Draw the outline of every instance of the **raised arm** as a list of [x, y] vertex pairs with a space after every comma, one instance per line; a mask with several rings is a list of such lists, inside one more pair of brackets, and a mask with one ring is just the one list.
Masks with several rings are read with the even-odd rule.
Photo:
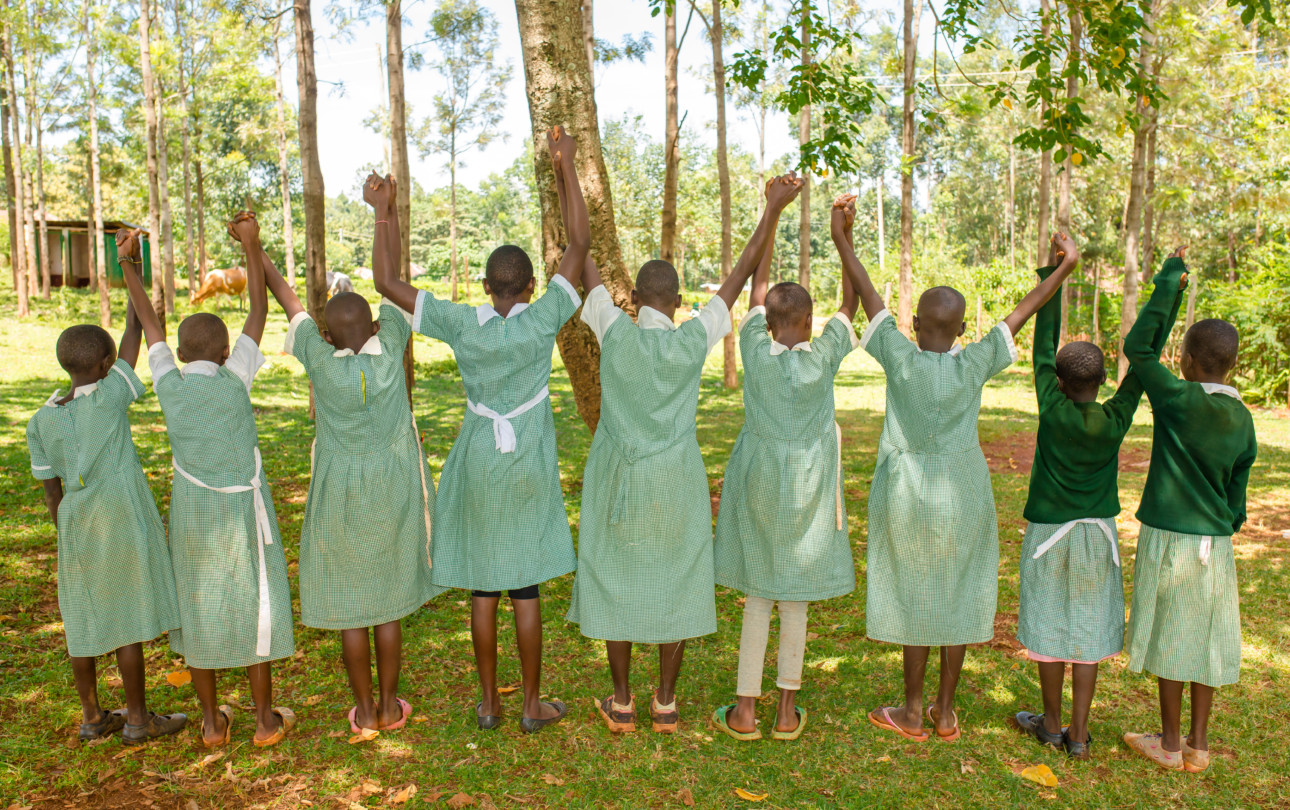
[[1057, 246], [1057, 255], [1060, 261], [1056, 270], [1046, 278], [1040, 281], [1032, 291], [1025, 296], [1012, 312], [1004, 320], [1013, 336], [1017, 335], [1031, 317], [1054, 296], [1079, 261], [1079, 251], [1073, 239], [1067, 234], [1059, 233], [1054, 235]]
[[587, 280], [590, 275], [595, 283], [585, 286], [589, 290], [599, 285], [599, 274], [593, 263], [588, 262], [590, 243], [590, 226], [585, 201], [577, 174], [575, 160], [577, 143], [561, 126], [555, 126], [547, 133], [547, 144], [556, 173], [557, 191], [560, 198], [562, 216], [569, 241], [556, 273], [576, 285], [580, 279]]
[[1132, 370], [1155, 405], [1182, 389], [1182, 384], [1174, 374], [1160, 362], [1159, 355], [1172, 329], [1187, 282], [1186, 266], [1183, 260], [1185, 248], [1179, 248], [1167, 259], [1154, 280], [1155, 286], [1147, 303], [1139, 313], [1137, 319], [1124, 340], [1123, 351], [1130, 363]]
[[[134, 315], [133, 320], [142, 331], [148, 347], [165, 341], [165, 329], [153, 308], [142, 282], [141, 267], [141, 230], [119, 229], [115, 235], [119, 262], [127, 289], [130, 307]], [[136, 333], [133, 359], [122, 357], [133, 367], [137, 361], [138, 346]], [[131, 318], [127, 316], [126, 330], [128, 335], [131, 329]], [[121, 341], [124, 349], [125, 335]]]
[[[770, 237], [766, 242], [758, 264], [753, 276], [749, 302], [750, 309], [764, 305], [769, 286], [770, 270], [773, 258], [775, 238], [778, 225], [778, 215], [771, 225]], [[766, 190], [769, 191], [770, 184], [775, 182], [774, 178], [767, 183]]]
[[372, 173], [364, 184], [364, 198], [374, 209], [376, 216], [373, 245], [372, 262], [373, 280], [378, 293], [409, 313], [415, 310], [419, 290], [398, 277], [398, 269], [393, 264], [389, 240], [399, 238], [388, 218], [391, 198], [395, 195], [395, 189], [389, 180]]
[[[840, 258], [844, 280], [849, 281], [852, 292], [864, 310], [867, 318], [871, 320], [886, 307], [867, 273], [854, 251], [852, 231], [855, 217], [855, 195], [844, 195], [835, 200], [831, 216], [831, 235]], [[853, 298], [849, 315], [853, 318], [856, 302]], [[847, 287], [844, 283], [844, 307], [846, 304]]]
[[275, 298], [283, 309], [288, 320], [292, 320], [296, 315], [306, 311], [295, 291], [282, 276], [266, 252], [261, 251], [261, 265], [263, 269], [266, 288]]
[[262, 338], [267, 316], [267, 295], [263, 262], [264, 251], [260, 241], [258, 222], [253, 211], [238, 212], [227, 227], [230, 237], [241, 244], [244, 252], [247, 275], [246, 290], [248, 298], [248, 313], [242, 333], [258, 345]]
[[[132, 368], [136, 367], [141, 342], [142, 326], [137, 314], [131, 303], [127, 303], [125, 326], [118, 348], [118, 358], [124, 361]], [[149, 311], [155, 316], [155, 312], [149, 307]]]
[[766, 187], [767, 204], [760, 220], [729, 276], [724, 280], [717, 294], [729, 309], [733, 306], [747, 281], [761, 263], [769, 241], [773, 241], [776, 227], [781, 213], [798, 194], [804, 183], [792, 172], [787, 175], [775, 178]]

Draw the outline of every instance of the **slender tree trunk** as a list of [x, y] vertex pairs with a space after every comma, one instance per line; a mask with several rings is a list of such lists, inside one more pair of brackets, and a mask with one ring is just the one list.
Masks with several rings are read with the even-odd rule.
[[1193, 275], [1190, 280], [1185, 317], [1185, 330], [1190, 328], [1195, 322], [1196, 301], [1198, 293], [1198, 289], [1200, 281], [1199, 276]]
[[[15, 201], [9, 205], [11, 243], [14, 247], [11, 259], [15, 268], [15, 284], [18, 301], [18, 317], [26, 317], [30, 314], [29, 295], [29, 286], [25, 232], [25, 218], [20, 215], [25, 209], [21, 147], [19, 132], [16, 85], [14, 77], [14, 61], [12, 55], [12, 24], [6, 22], [3, 43], [3, 57], [6, 77], [5, 134], [5, 155], [6, 169], [13, 179], [7, 186], [8, 195]], [[6, 0], [5, 5], [7, 11], [9, 4]]]
[[1092, 318], [1093, 342], [1100, 347], [1101, 344], [1100, 305], [1100, 277], [1101, 261], [1098, 259], [1094, 259], [1092, 268], [1093, 276]]
[[317, 129], [317, 89], [314, 59], [314, 37], [311, 13], [311, 0], [294, 0], [298, 92], [299, 100], [298, 127], [304, 191], [306, 259], [306, 289], [307, 307], [312, 317], [321, 325], [325, 324], [323, 313], [327, 298], [325, 240], [325, 191], [318, 150]]
[[205, 228], [205, 212], [204, 175], [201, 148], [200, 115], [194, 111], [194, 122], [195, 126], [194, 139], [196, 146], [193, 163], [196, 189], [196, 196], [198, 288], [205, 282], [207, 267], [206, 233]]
[[6, 207], [8, 219], [9, 261], [13, 285], [16, 293], [19, 286], [18, 275], [18, 246], [14, 167], [11, 152], [9, 101], [7, 87], [0, 82], [0, 129], [2, 129], [3, 161], [6, 195]]
[[[726, 87], [723, 46], [723, 28], [721, 16], [721, 0], [712, 0], [711, 36], [713, 55], [714, 90], [716, 99], [717, 157], [720, 201], [721, 229], [720, 263], [722, 280], [732, 272], [732, 235], [731, 192], [727, 148]], [[723, 361], [724, 383], [727, 388], [734, 388], [738, 386], [735, 335], [733, 329], [723, 340]]]
[[[97, 252], [95, 244], [93, 225], [96, 216], [95, 212], [93, 190], [93, 173], [91, 156], [87, 150], [85, 158], [86, 162], [86, 217], [87, 229], [86, 233], [88, 289], [97, 293], [99, 288], [96, 270], [97, 266]], [[68, 267], [74, 267], [73, 263], [69, 260]]]
[[456, 184], [455, 180], [456, 168], [455, 139], [454, 137], [454, 148], [450, 158], [450, 280], [451, 300], [455, 303], [458, 299], [458, 270]]
[[[39, 242], [39, 221], [36, 177], [41, 157], [35, 147], [34, 133], [39, 129], [34, 126], [37, 108], [35, 72], [30, 48], [24, 48], [25, 137], [27, 156], [36, 152], [37, 171], [25, 170], [27, 209], [24, 213], [28, 243], [29, 291], [37, 292], [45, 299], [50, 298], [47, 250]], [[30, 4], [24, 1], [24, 13], [27, 17], [27, 31], [33, 30], [30, 15]]]
[[[1154, 119], [1154, 109], [1143, 104], [1143, 97], [1139, 96], [1136, 107], [1140, 123], [1135, 127], [1129, 191], [1125, 215], [1123, 298], [1120, 329], [1120, 348], [1118, 362], [1118, 379], [1122, 381], [1130, 368], [1123, 351], [1123, 339], [1136, 321], [1139, 284], [1140, 241], [1145, 190], [1146, 145]], [[1154, 22], [1154, 8], [1161, 0], [1153, 0], [1152, 8], [1144, 12], [1144, 34], [1139, 53], [1139, 75], [1146, 76], [1151, 73], [1152, 52], [1155, 38], [1151, 28]]]
[[282, 64], [279, 39], [281, 35], [280, 23], [276, 23], [273, 38], [273, 47], [275, 63], [275, 102], [277, 122], [277, 141], [279, 161], [280, 188], [282, 204], [284, 249], [288, 283], [294, 288], [296, 281], [296, 270], [289, 169], [289, 150], [286, 123], [286, 106], [283, 89]]
[[[1080, 41], [1082, 34], [1082, 19], [1079, 9], [1068, 2], [1067, 6], [1070, 34], [1068, 69], [1071, 73], [1066, 80], [1066, 94], [1068, 101], [1077, 98], [1079, 93], [1079, 81], [1072, 69], [1078, 67], [1080, 56]], [[1057, 224], [1058, 230], [1068, 234], [1072, 233], [1072, 188], [1074, 164], [1069, 153], [1063, 164], [1062, 171], [1058, 179], [1058, 187]], [[1059, 330], [1059, 342], [1065, 342], [1069, 332], [1069, 316], [1071, 305], [1071, 293], [1073, 285], [1068, 283], [1062, 286], [1061, 314]], [[1037, 267], [1046, 263], [1047, 250], [1045, 249]]]
[[[812, 171], [803, 171], [803, 184], [799, 199], [799, 250], [798, 283], [810, 292], [810, 197], [812, 178]], [[811, 0], [802, 0], [800, 12], [802, 16], [800, 28], [801, 50], [801, 64], [804, 70], [811, 62], [811, 40], [810, 17], [812, 6]], [[798, 129], [799, 147], [808, 142], [811, 136], [811, 107], [808, 103], [799, 112]]]
[[885, 274], [885, 181], [884, 172], [880, 171], [877, 176], [875, 189], [877, 202], [878, 263], [880, 276]]
[[164, 89], [154, 76], [156, 85], [155, 102], [157, 106], [157, 157], [161, 236], [163, 278], [164, 282], [164, 298], [167, 313], [174, 313], [175, 281], [173, 219], [169, 188], [168, 157], [168, 142], [165, 132], [165, 108], [163, 103]]
[[[1050, 242], [1051, 192], [1052, 170], [1052, 154], [1050, 149], [1041, 152], [1037, 208], [1037, 233], [1038, 237], [1036, 266], [1042, 266], [1048, 257]], [[1050, 35], [1052, 9], [1049, 0], [1041, 0], [1041, 35], [1046, 44]], [[1047, 120], [1050, 106], [1045, 102], [1040, 105], [1040, 121]]]
[[178, 63], [183, 181], [184, 225], [184, 250], [185, 264], [190, 300], [196, 293], [198, 289], [193, 228], [192, 193], [192, 179], [191, 122], [188, 110], [189, 106], [188, 95], [192, 88], [188, 83], [191, 77], [187, 76], [185, 69], [185, 55], [189, 52], [191, 45], [188, 41], [180, 3], [176, 2], [174, 9], [176, 30], [180, 41], [181, 53]]
[[152, 303], [163, 325], [165, 321], [166, 305], [163, 273], [157, 271], [156, 247], [161, 233], [160, 216], [160, 196], [158, 172], [158, 131], [156, 91], [151, 61], [150, 20], [149, 0], [140, 0], [139, 32], [141, 69], [144, 87], [144, 101], [146, 128], [146, 157], [149, 194], [149, 243], [152, 268]]
[[1009, 185], [1007, 211], [1009, 239], [1009, 268], [1014, 271], [1016, 267], [1016, 230], [1015, 226], [1016, 216], [1015, 183], [1015, 149], [1013, 143], [1009, 140], [1008, 148], [1009, 162], [1009, 172], [1008, 179]]
[[[43, 126], [38, 125], [36, 136], [36, 177], [37, 211], [40, 253], [42, 297], [48, 300], [51, 296], [52, 276], [52, 257], [49, 250], [47, 204], [43, 178]], [[63, 283], [67, 283], [65, 271]]]
[[679, 122], [678, 77], [679, 50], [677, 43], [676, 16], [675, 10], [665, 18], [665, 133], [664, 146], [665, 168], [661, 217], [660, 258], [668, 263], [675, 263], [676, 209], [679, 180]]
[[[410, 259], [410, 168], [407, 143], [404, 68], [404, 56], [402, 42], [402, 0], [391, 0], [386, 7], [387, 70], [389, 97], [389, 120], [392, 173], [397, 181], [397, 194], [396, 205], [401, 222], [406, 224], [401, 229], [400, 266], [396, 269], [401, 279], [411, 282]], [[415, 380], [415, 364], [413, 350], [413, 340], [411, 335], [405, 347], [403, 362], [410, 408]]]
[[901, 198], [901, 250], [900, 259], [897, 324], [906, 335], [912, 334], [913, 301], [912, 262], [913, 240], [913, 196], [914, 178], [913, 171], [915, 136], [915, 77], [919, 20], [921, 13], [921, 0], [904, 0], [903, 43], [903, 84]]
[[89, 241], [93, 246], [94, 266], [93, 273], [97, 281], [99, 304], [100, 325], [106, 329], [111, 327], [111, 306], [104, 245], [104, 235], [100, 151], [97, 114], [97, 90], [95, 74], [95, 54], [99, 41], [99, 23], [95, 12], [92, 32], [90, 18], [93, 0], [86, 0], [85, 36], [88, 43], [86, 80], [88, 91], [89, 111], [91, 195], [94, 214], [92, 230], [89, 235]]
[[[591, 254], [599, 267], [606, 287], [617, 305], [630, 309], [631, 280], [623, 265], [614, 216], [611, 194], [600, 141], [592, 75], [579, 18], [579, 0], [516, 0], [534, 150], [536, 186], [541, 207], [544, 259], [548, 278], [555, 273], [561, 255], [560, 216], [551, 163], [544, 150], [546, 129], [552, 122], [563, 121], [579, 144], [576, 162], [589, 213], [592, 236]], [[600, 401], [599, 346], [593, 333], [576, 317], [564, 325], [556, 340], [572, 384], [580, 416], [593, 432], [598, 422]]]
[[1155, 183], [1156, 145], [1158, 127], [1152, 125], [1147, 136], [1146, 155], [1143, 223], [1142, 252], [1142, 283], [1149, 282], [1155, 266], [1155, 210], [1154, 205]]
[[1227, 211], [1226, 222], [1226, 249], [1227, 281], [1233, 284], [1238, 278], [1236, 249], [1237, 243], [1237, 235], [1234, 225], [1234, 214], [1233, 183], [1228, 179], [1226, 186]]

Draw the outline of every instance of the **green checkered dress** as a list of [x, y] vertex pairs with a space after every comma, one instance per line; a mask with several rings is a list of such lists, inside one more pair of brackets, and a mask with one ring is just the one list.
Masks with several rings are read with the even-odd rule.
[[886, 411], [870, 493], [867, 557], [867, 635], [876, 640], [912, 646], [943, 646], [988, 642], [993, 636], [998, 574], [997, 520], [988, 466], [979, 444], [977, 423], [983, 385], [1015, 360], [1015, 348], [1005, 323], [957, 353], [924, 352], [897, 330], [894, 319], [885, 310], [870, 323], [861, 344], [882, 365], [887, 376]]
[[696, 434], [696, 419], [701, 373], [709, 348], [708, 332], [699, 318], [692, 318], [675, 329], [641, 327], [624, 314], [616, 317], [604, 333], [601, 349], [601, 418], [590, 449], [584, 475], [577, 568], [568, 620], [579, 624], [582, 635], [596, 639], [650, 643], [668, 643], [713, 633], [716, 629], [712, 513], [707, 475]]
[[1051, 545], [1045, 545], [1067, 525], [1029, 522], [1020, 554], [1020, 602], [1017, 639], [1027, 650], [1042, 657], [1080, 663], [1094, 663], [1119, 653], [1123, 646], [1124, 612], [1124, 592], [1118, 553], [1113, 545], [1116, 535], [1113, 518], [1099, 519], [1105, 530], [1089, 522], [1077, 522]]
[[1207, 537], [1162, 530], [1144, 524], [1139, 535], [1134, 567], [1132, 603], [1125, 642], [1131, 672], [1146, 671], [1165, 679], [1220, 687], [1238, 682], [1241, 657], [1241, 635], [1236, 567], [1230, 535]]
[[507, 420], [515, 442], [509, 453], [499, 449], [501, 425], [468, 407], [458, 436], [441, 473], [434, 525], [432, 578], [438, 586], [487, 591], [524, 588], [574, 571], [576, 561], [558, 466], [554, 418], [549, 398], [544, 393], [549, 381], [556, 333], [575, 313], [580, 303], [572, 286], [556, 282], [530, 306], [517, 304], [504, 319], [489, 306], [475, 307], [447, 302], [423, 292], [419, 297], [413, 318], [414, 328], [422, 334], [447, 343], [454, 352], [469, 403], [504, 416], [522, 408], [529, 408]]
[[740, 331], [740, 350], [745, 370], [744, 389], [745, 421], [726, 468], [715, 538], [716, 583], [771, 600], [816, 601], [849, 593], [855, 589], [855, 570], [842, 493], [839, 434], [835, 421], [833, 384], [839, 365], [857, 342], [849, 321], [839, 316], [829, 319], [820, 337], [809, 343], [810, 350], [773, 351], [763, 309], [758, 307], [746, 317]]
[[[292, 603], [286, 561], [267, 478], [257, 458], [259, 440], [247, 383], [227, 367], [250, 354], [248, 378], [264, 361], [252, 339], [240, 336], [227, 365], [191, 363], [181, 372], [176, 369], [166, 344], [155, 344], [148, 354], [154, 370], [154, 387], [165, 418], [175, 466], [169, 519], [171, 548], [182, 628], [170, 634], [170, 647], [194, 668], [217, 669], [248, 666], [289, 656], [294, 652]], [[262, 544], [253, 491], [217, 492], [211, 488], [245, 489], [256, 481], [267, 517], [267, 536]], [[265, 604], [261, 604], [261, 559], [265, 574]], [[265, 611], [266, 628], [260, 632], [261, 610]], [[256, 653], [260, 642], [267, 647], [263, 655]]]
[[138, 457], [127, 416], [129, 405], [146, 391], [131, 366], [119, 359], [96, 388], [64, 405], [54, 404], [62, 395], [57, 391], [28, 423], [27, 438], [33, 475], [39, 480], [61, 479], [65, 493], [58, 511], [58, 597], [69, 656], [95, 657], [134, 643], [148, 641], [180, 626], [173, 574], [163, 525]]
[[405, 617], [444, 590], [431, 584], [428, 523], [434, 508], [434, 491], [413, 417], [409, 411], [402, 357], [411, 331], [403, 311], [391, 305], [380, 306], [380, 331], [356, 354], [337, 350], [323, 339], [313, 319], [299, 315], [288, 338], [288, 349], [301, 361], [315, 388], [316, 432], [312, 475], [302, 531], [299, 566], [302, 624], [323, 629], [349, 629], [373, 626]]

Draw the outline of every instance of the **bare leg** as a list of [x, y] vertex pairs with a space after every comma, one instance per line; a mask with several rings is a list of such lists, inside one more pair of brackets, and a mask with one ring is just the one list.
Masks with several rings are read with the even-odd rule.
[[892, 718], [902, 729], [917, 733], [922, 727], [922, 714], [925, 671], [931, 647], [919, 646], [903, 646], [903, 670], [905, 697], [904, 707], [891, 713]]
[[1158, 678], [1159, 700], [1161, 716], [1161, 748], [1167, 752], [1177, 752], [1181, 750], [1180, 724], [1183, 687], [1183, 682]]
[[96, 659], [92, 657], [73, 657], [71, 659], [75, 687], [82, 707], [82, 723], [98, 723], [103, 719], [104, 713], [99, 704], [97, 689]]
[[524, 701], [523, 716], [530, 719], [549, 719], [555, 717], [560, 713], [555, 707], [540, 700], [541, 690], [542, 626], [541, 620], [540, 597], [528, 599], [513, 599], [512, 604], [521, 666]]
[[948, 733], [955, 727], [954, 699], [966, 652], [966, 644], [940, 647], [940, 669], [938, 697], [933, 707], [936, 729]]
[[[497, 659], [498, 655], [497, 642], [497, 614], [499, 597], [486, 597], [472, 596], [471, 631], [477, 671], [481, 689], [481, 706], [478, 712], [483, 715], [500, 715], [501, 707], [496, 685]], [[518, 610], [516, 617], [518, 623]]]
[[144, 679], [145, 675], [142, 647], [142, 642], [120, 647], [116, 652], [127, 705], [127, 722], [133, 725], [141, 725], [149, 721]]
[[632, 646], [632, 642], [620, 641], [606, 641], [606, 648], [614, 690], [613, 701], [622, 706], [630, 705], [631, 697], [629, 682]]
[[1194, 749], [1208, 751], [1207, 729], [1212, 707], [1213, 700], [1216, 689], [1196, 682], [1191, 682], [1191, 727], [1187, 742]]
[[790, 732], [795, 730], [799, 724], [795, 707], [795, 697], [798, 690], [781, 689], [777, 715], [776, 730], [783, 732]]
[[350, 686], [355, 698], [357, 708], [355, 722], [360, 728], [377, 729], [378, 719], [372, 693], [371, 652], [368, 628], [341, 630], [342, 642], [342, 654]]
[[247, 667], [247, 673], [253, 700], [255, 705], [257, 727], [255, 739], [266, 740], [275, 734], [281, 725], [281, 719], [273, 713], [273, 703], [271, 665], [268, 661]]
[[660, 684], [656, 694], [659, 704], [666, 706], [675, 701], [675, 688], [683, 660], [684, 651], [686, 642], [682, 640], [677, 642], [658, 645], [660, 668]]
[[1037, 662], [1041, 686], [1041, 693], [1044, 715], [1044, 730], [1051, 734], [1060, 734], [1062, 730], [1061, 722], [1062, 718], [1062, 704], [1065, 669], [1065, 662]]
[[1096, 685], [1098, 672], [1098, 664], [1077, 664], [1072, 664], [1072, 689], [1073, 695], [1071, 721], [1067, 732], [1070, 739], [1076, 742], [1086, 742], [1089, 738], [1088, 721]]
[[398, 688], [401, 666], [402, 637], [400, 620], [394, 620], [373, 628], [373, 637], [376, 654], [377, 678], [379, 690], [378, 719], [381, 729], [402, 719], [402, 709], [398, 701]]
[[194, 688], [198, 698], [203, 718], [201, 733], [204, 742], [213, 745], [223, 739], [227, 726], [227, 718], [218, 711], [218, 696], [217, 691], [218, 671], [209, 669], [202, 669], [190, 666], [189, 670]]

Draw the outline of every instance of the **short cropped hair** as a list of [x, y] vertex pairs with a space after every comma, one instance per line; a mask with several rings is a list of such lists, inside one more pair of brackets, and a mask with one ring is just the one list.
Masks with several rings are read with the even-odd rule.
[[674, 300], [680, 292], [679, 276], [673, 265], [665, 260], [649, 260], [641, 267], [637, 275], [635, 285], [638, 296], [648, 302], [663, 304]]
[[492, 293], [503, 298], [511, 298], [519, 295], [534, 278], [534, 271], [531, 259], [523, 249], [514, 245], [503, 245], [494, 250], [487, 260], [485, 276]]
[[211, 313], [200, 312], [189, 316], [180, 323], [178, 330], [178, 348], [188, 359], [200, 359], [221, 353], [229, 344], [229, 332], [223, 320]]
[[1085, 341], [1074, 341], [1061, 348], [1056, 357], [1056, 374], [1070, 388], [1081, 390], [1098, 387], [1105, 379], [1105, 359], [1103, 351], [1096, 344]]
[[58, 362], [69, 375], [82, 376], [91, 374], [101, 365], [104, 359], [111, 356], [115, 351], [113, 340], [107, 331], [96, 325], [89, 324], [71, 326], [62, 332], [56, 344], [56, 353]]
[[800, 284], [793, 282], [782, 282], [773, 286], [768, 292], [765, 299], [767, 325], [773, 330], [786, 326], [802, 319], [811, 314], [813, 305], [809, 292]]
[[941, 328], [956, 329], [962, 324], [966, 308], [966, 300], [960, 291], [948, 286], [940, 286], [927, 289], [920, 297], [917, 312], [921, 325], [935, 330]]
[[1239, 349], [1239, 333], [1233, 325], [1221, 319], [1206, 319], [1196, 322], [1184, 335], [1184, 351], [1192, 356], [1195, 363], [1203, 372], [1213, 375], [1224, 375], [1235, 366]]

